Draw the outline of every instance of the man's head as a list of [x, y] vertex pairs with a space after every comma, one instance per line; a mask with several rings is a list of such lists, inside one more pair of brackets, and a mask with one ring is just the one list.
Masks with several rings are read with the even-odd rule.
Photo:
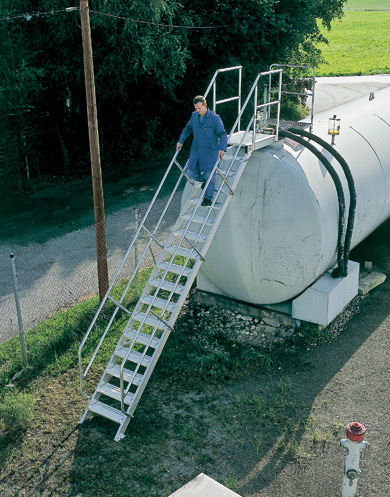
[[207, 104], [206, 99], [202, 96], [197, 96], [193, 99], [193, 103], [196, 111], [200, 116], [204, 116], [206, 114], [207, 110]]

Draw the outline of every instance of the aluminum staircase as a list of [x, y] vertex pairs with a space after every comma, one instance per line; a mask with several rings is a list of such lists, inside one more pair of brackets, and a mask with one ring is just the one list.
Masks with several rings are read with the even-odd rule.
[[[126, 296], [140, 266], [139, 261], [120, 296], [115, 293], [115, 287], [118, 283], [118, 271], [90, 326], [80, 346], [79, 355], [81, 392], [90, 399], [80, 423], [94, 415], [100, 415], [115, 422], [119, 425], [115, 438], [116, 442], [121, 439], [133, 414], [189, 292], [210, 245], [243, 173], [252, 151], [275, 141], [279, 137], [257, 133], [255, 125], [256, 115], [255, 111], [245, 131], [238, 131], [242, 114], [252, 97], [257, 110], [257, 87], [260, 77], [270, 73], [259, 73], [242, 109], [239, 113], [228, 139], [228, 149], [222, 160], [215, 163], [216, 189], [211, 207], [202, 207], [203, 194], [212, 178], [212, 173], [204, 189], [186, 176], [186, 167], [182, 168], [177, 160], [177, 151], [166, 173], [175, 165], [182, 172], [154, 229], [145, 228], [151, 207], [165, 180], [165, 176], [125, 256], [126, 260], [143, 228], [150, 236], [142, 254], [145, 255], [153, 242], [160, 250], [148, 280], [134, 308], [126, 305]], [[84, 393], [84, 381], [105, 339], [120, 317], [125, 324], [118, 342], [91, 398]], [[157, 230], [180, 182], [185, 177], [192, 185], [183, 203], [178, 217], [164, 244], [157, 237]], [[104, 330], [86, 368], [83, 353], [101, 314], [107, 306], [112, 314], [100, 327]], [[279, 117], [280, 99], [273, 102], [278, 108]], [[282, 70], [278, 70], [279, 77], [281, 82]], [[214, 84], [219, 71], [212, 80]], [[259, 105], [270, 106], [270, 102]]]

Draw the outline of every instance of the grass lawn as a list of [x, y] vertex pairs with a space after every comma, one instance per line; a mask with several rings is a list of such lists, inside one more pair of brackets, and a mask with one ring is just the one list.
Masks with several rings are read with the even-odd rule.
[[[390, 59], [389, 55], [390, 41], [390, 12], [347, 11], [342, 19], [333, 21], [331, 31], [321, 28], [329, 41], [329, 45], [323, 44], [319, 45], [322, 51], [326, 63], [317, 68], [316, 72], [317, 76], [360, 75], [390, 73]], [[369, 2], [353, 2], [362, 5]], [[385, 3], [390, 6], [390, 2]]]
[[348, 0], [344, 6], [344, 11], [355, 10], [372, 10], [376, 11], [381, 10], [390, 10], [390, 0]]

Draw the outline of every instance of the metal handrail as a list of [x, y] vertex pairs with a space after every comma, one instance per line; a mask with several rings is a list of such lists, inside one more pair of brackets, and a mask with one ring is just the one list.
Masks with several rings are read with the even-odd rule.
[[[255, 109], [251, 120], [251, 124], [256, 118], [257, 110], [260, 108], [267, 107], [271, 105], [278, 105], [277, 116], [277, 121], [275, 141], [278, 139], [278, 135], [280, 116], [281, 90], [281, 86], [282, 76], [283, 70], [279, 68], [278, 70], [274, 70], [262, 72], [257, 75], [253, 84], [243, 105], [242, 109], [233, 126], [231, 133], [229, 134], [228, 141], [238, 124], [241, 119], [243, 113], [253, 93], [255, 92], [254, 105]], [[261, 77], [279, 73], [279, 91], [278, 100], [271, 102], [266, 102], [262, 104], [258, 105], [257, 102], [257, 94], [259, 81]], [[256, 123], [254, 123], [253, 130], [253, 140], [255, 137]]]
[[[219, 69], [215, 72], [208, 87], [204, 93], [204, 97], [206, 98], [211, 88], [213, 88], [213, 101], [212, 110], [215, 112], [218, 104], [226, 103], [232, 101], [238, 101], [238, 114], [240, 114], [241, 109], [242, 87], [242, 66], [235, 66], [229, 68]], [[217, 101], [216, 96], [216, 89], [217, 91], [216, 82], [217, 76], [221, 73], [233, 71], [238, 69], [238, 95], [232, 97]], [[240, 121], [238, 124], [238, 131], [240, 131]]]
[[[132, 240], [118, 269], [115, 274], [109, 287], [97, 310], [93, 319], [79, 347], [78, 353], [79, 359], [80, 383], [81, 393], [88, 398], [91, 398], [84, 393], [84, 379], [93, 363], [97, 354], [118, 311], [121, 306], [116, 306], [114, 311], [99, 341], [85, 370], [83, 372], [82, 359], [82, 351], [87, 340], [104, 306], [129, 255], [139, 237], [145, 223], [165, 182], [167, 177], [171, 170], [173, 165], [178, 165], [177, 158], [179, 151], [176, 151], [158, 187], [146, 212]], [[148, 240], [141, 256], [120, 298], [119, 303], [121, 304], [125, 297], [131, 284], [135, 277], [151, 244], [153, 238], [151, 235]], [[179, 185], [183, 177], [187, 177], [185, 173], [187, 165], [183, 168], [180, 168], [182, 172], [159, 218], [153, 231], [153, 235], [157, 231], [171, 203]]]
[[[270, 71], [274, 67], [286, 67], [295, 68], [308, 69], [312, 70], [313, 74], [312, 79], [312, 88], [311, 93], [305, 92], [298, 92], [282, 91], [283, 94], [288, 94], [302, 96], [310, 96], [312, 100], [311, 105], [310, 132], [312, 131], [314, 124], [314, 114], [315, 92], [315, 67], [313, 66], [300, 65], [288, 64], [275, 64], [270, 64]], [[269, 81], [269, 95], [278, 91], [276, 90], [272, 90], [271, 85], [271, 75]]]

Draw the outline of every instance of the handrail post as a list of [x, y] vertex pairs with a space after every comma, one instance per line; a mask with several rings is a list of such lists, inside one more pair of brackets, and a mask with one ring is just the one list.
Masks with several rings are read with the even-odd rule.
[[[240, 66], [239, 71], [239, 82], [238, 109], [238, 115], [240, 115], [241, 111], [241, 107], [242, 89], [242, 66]], [[238, 124], [238, 132], [242, 131], [241, 130], [241, 119], [239, 119]]]
[[254, 91], [254, 106], [253, 123], [252, 142], [252, 150], [256, 149], [255, 148], [256, 134], [256, 129], [257, 117], [256, 119], [257, 113], [258, 91], [258, 84], [257, 84]]
[[281, 100], [282, 80], [282, 76], [283, 74], [282, 69], [279, 74], [279, 86], [278, 97], [277, 116], [277, 120], [275, 141], [279, 140], [278, 139], [279, 134], [280, 116]]

